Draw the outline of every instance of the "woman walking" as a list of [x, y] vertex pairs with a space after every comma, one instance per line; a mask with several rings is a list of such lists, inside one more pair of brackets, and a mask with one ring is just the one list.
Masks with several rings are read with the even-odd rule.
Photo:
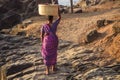
[[46, 72], [45, 70], [46, 75], [48, 75], [50, 71], [51, 68], [52, 72], [55, 72], [55, 67], [57, 60], [57, 52], [58, 42], [58, 38], [56, 34], [58, 24], [59, 24], [61, 17], [60, 13], [59, 12], [58, 18], [54, 23], [53, 20], [53, 16], [48, 16], [48, 22], [44, 25], [42, 26], [41, 33], [41, 38], [42, 44], [41, 53], [44, 60], [44, 64], [46, 65]]

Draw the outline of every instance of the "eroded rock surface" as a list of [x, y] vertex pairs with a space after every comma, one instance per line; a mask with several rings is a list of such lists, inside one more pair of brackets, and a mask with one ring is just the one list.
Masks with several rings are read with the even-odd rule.
[[44, 73], [45, 67], [43, 63], [43, 59], [42, 59], [40, 51], [41, 47], [41, 42], [39, 38], [31, 37], [19, 36], [15, 36], [4, 34], [0, 34], [0, 65], [5, 67], [7, 71], [7, 76], [8, 80], [113, 80], [119, 80], [120, 78], [120, 72], [119, 67], [120, 69], [120, 64], [109, 58], [104, 58], [106, 57], [102, 56], [103, 49], [100, 47], [82, 46], [80, 44], [74, 43], [69, 41], [59, 40], [58, 53], [58, 59], [57, 64], [58, 70], [55, 74], [45, 75]]

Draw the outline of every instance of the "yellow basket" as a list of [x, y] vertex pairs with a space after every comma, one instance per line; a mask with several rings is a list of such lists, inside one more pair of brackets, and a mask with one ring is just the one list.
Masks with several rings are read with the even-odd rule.
[[55, 5], [51, 4], [39, 4], [38, 6], [38, 10], [40, 15], [44, 15], [49, 16], [47, 15], [56, 16], [58, 15], [58, 5], [54, 4]]

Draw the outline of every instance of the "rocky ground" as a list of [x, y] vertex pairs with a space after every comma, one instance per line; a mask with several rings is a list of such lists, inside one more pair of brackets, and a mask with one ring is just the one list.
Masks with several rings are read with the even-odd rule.
[[18, 36], [14, 36], [2, 34], [0, 34], [0, 47], [0, 64], [3, 65], [4, 63], [4, 66], [7, 70], [7, 76], [8, 80], [119, 80], [120, 78], [120, 72], [119, 67], [120, 69], [120, 64], [110, 59], [103, 56], [101, 56], [103, 50], [99, 47], [98, 49], [96, 46], [96, 48], [85, 46], [81, 46], [78, 44], [66, 41], [61, 40], [59, 41], [58, 54], [58, 62], [57, 67], [58, 65], [58, 70], [55, 74], [45, 75], [44, 72], [45, 69], [40, 52], [40, 45], [41, 47], [40, 39], [38, 38], [30, 37]]
[[[44, 73], [45, 67], [43, 63], [43, 59], [42, 59], [40, 50], [41, 48], [40, 33], [40, 29], [42, 25], [46, 22], [46, 18], [42, 16], [37, 16], [29, 18], [23, 21], [21, 22], [23, 23], [18, 24], [11, 29], [2, 29], [0, 32], [0, 67], [3, 67], [0, 72], [4, 72], [6, 68], [7, 79], [10, 80], [120, 80], [120, 48], [120, 8], [119, 4], [116, 5], [119, 7], [111, 8], [110, 8], [106, 10], [92, 12], [86, 12], [78, 14], [64, 14], [62, 15], [62, 19], [58, 28], [57, 34], [59, 38], [58, 55], [58, 59], [57, 64], [58, 70], [55, 74], [45, 75]], [[107, 7], [114, 3], [110, 3]], [[103, 7], [106, 9], [105, 6]]]

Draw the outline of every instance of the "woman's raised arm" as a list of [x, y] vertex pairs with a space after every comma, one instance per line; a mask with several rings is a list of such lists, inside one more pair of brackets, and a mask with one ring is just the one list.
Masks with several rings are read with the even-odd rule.
[[61, 18], [60, 8], [58, 6], [58, 19], [62, 19]]

